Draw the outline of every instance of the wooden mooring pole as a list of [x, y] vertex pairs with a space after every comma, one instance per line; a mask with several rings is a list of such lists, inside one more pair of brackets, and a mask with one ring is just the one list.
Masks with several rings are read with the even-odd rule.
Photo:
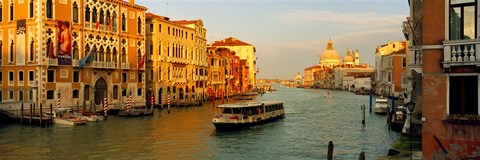
[[30, 105], [33, 105], [33, 115], [35, 116], [36, 111], [36, 107], [34, 103]]
[[365, 160], [365, 153], [366, 152], [362, 151], [359, 156], [359, 160]]
[[[32, 104], [30, 104], [30, 108], [29, 117], [29, 124], [32, 124]], [[23, 103], [22, 104], [23, 106]]]
[[49, 113], [50, 117], [50, 124], [53, 124], [53, 117], [52, 119], [53, 113], [53, 107], [51, 103], [50, 106], [50, 115]]
[[40, 118], [39, 123], [41, 127], [42, 125], [43, 115], [42, 108], [42, 104], [40, 104], [39, 107], [40, 107], [39, 112], [40, 110], [39, 116]]
[[20, 121], [23, 125], [24, 108], [23, 103], [21, 105]]
[[362, 116], [362, 124], [365, 125], [365, 115], [366, 109], [365, 105], [362, 105], [361, 108], [363, 113]]
[[333, 152], [334, 146], [332, 141], [329, 141], [328, 148], [327, 156], [327, 160], [333, 160]]

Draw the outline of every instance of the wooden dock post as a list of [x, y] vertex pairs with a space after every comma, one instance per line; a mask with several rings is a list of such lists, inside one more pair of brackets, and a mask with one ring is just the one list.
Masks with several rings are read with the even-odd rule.
[[[29, 117], [29, 124], [32, 124], [32, 104], [30, 104], [30, 108]], [[23, 103], [22, 104], [23, 106]]]
[[50, 105], [50, 122], [51, 120], [50, 124], [53, 124], [53, 117], [52, 119], [53, 113], [53, 107], [51, 103]]
[[21, 109], [20, 118], [20, 122], [23, 124], [24, 108], [23, 104], [21, 104]]
[[83, 111], [86, 111], [86, 101], [84, 99], [83, 104]]
[[43, 116], [42, 113], [43, 115], [42, 108], [42, 104], [40, 104], [39, 107], [40, 107], [39, 110], [40, 113], [39, 114], [40, 119], [39, 122], [40, 126], [42, 126], [42, 122], [43, 118], [42, 120]]
[[35, 116], [36, 111], [36, 107], [34, 103], [29, 105], [33, 105], [33, 113], [31, 113]]
[[366, 109], [365, 105], [362, 105], [361, 108], [363, 113], [362, 116], [362, 124], [365, 125], [365, 115]]
[[328, 148], [327, 156], [327, 160], [333, 160], [333, 152], [334, 146], [332, 141], [329, 141]]
[[365, 160], [365, 153], [366, 152], [362, 151], [359, 156], [359, 160]]

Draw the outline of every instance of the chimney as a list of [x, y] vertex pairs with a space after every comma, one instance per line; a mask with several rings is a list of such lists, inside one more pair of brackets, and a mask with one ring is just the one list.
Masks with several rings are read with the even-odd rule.
[[135, 0], [128, 0], [130, 4], [135, 4]]

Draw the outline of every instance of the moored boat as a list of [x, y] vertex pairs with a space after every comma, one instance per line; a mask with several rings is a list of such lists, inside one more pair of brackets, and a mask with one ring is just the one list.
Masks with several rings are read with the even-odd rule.
[[228, 104], [218, 105], [217, 107], [221, 109], [221, 113], [216, 115], [212, 120], [214, 125], [217, 130], [223, 130], [238, 129], [247, 128], [256, 125], [267, 123], [284, 117], [285, 113], [283, 103], [282, 101], [263, 101], [259, 102], [248, 102]]
[[52, 114], [53, 120], [53, 124], [58, 124], [74, 126], [75, 125], [79, 125], [86, 124], [87, 122], [87, 120], [83, 118], [73, 116], [73, 110], [70, 108], [55, 108]]
[[380, 98], [376, 98], [374, 107], [373, 108], [374, 113], [379, 114], [387, 114], [388, 108], [388, 100], [386, 98], [378, 97]]

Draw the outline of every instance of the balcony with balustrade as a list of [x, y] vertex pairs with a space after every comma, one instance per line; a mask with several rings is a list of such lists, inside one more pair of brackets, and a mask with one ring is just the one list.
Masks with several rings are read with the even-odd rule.
[[122, 63], [122, 66], [121, 64], [122, 69], [130, 69], [130, 63]]
[[471, 40], [460, 40], [448, 41], [444, 41], [444, 56], [443, 67], [445, 72], [450, 72], [451, 67], [456, 67], [471, 66], [480, 67], [480, 55], [476, 53], [478, 49], [479, 47], [480, 49], [480, 39], [475, 39]]
[[47, 61], [47, 65], [52, 66], [58, 66], [58, 59], [54, 58], [48, 58]]

